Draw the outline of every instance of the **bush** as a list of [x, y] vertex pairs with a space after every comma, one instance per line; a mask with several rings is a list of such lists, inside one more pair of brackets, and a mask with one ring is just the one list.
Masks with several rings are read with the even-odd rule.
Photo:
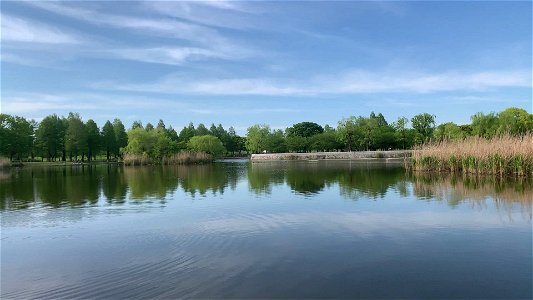
[[210, 135], [203, 135], [201, 136], [196, 136], [191, 138], [187, 144], [187, 148], [192, 151], [197, 152], [204, 152], [209, 154], [216, 158], [222, 156], [227, 152], [221, 141], [217, 137]]

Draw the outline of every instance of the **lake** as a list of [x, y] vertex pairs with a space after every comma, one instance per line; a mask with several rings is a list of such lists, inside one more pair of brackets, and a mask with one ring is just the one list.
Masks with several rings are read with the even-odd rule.
[[124, 167], [106, 165], [26, 168], [0, 173], [1, 247], [1, 298], [436, 298], [532, 298], [532, 221], [533, 185], [530, 179], [498, 180], [492, 177], [460, 177], [406, 173], [400, 164], [386, 161], [252, 162], [235, 160], [197, 166]]

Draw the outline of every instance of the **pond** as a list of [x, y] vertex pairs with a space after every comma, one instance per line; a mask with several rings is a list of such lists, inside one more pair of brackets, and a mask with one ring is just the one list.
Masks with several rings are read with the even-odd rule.
[[140, 167], [106, 166], [39, 167], [18, 169], [0, 174], [1, 246], [1, 298], [506, 298], [532, 298], [532, 182], [528, 179], [499, 180], [491, 177], [458, 177], [406, 173], [400, 164], [384, 161], [366, 161], [272, 162], [226, 161], [208, 165]]

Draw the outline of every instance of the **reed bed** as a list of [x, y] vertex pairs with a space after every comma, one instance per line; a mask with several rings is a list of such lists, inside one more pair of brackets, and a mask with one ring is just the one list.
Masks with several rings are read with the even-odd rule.
[[213, 161], [213, 157], [210, 154], [203, 152], [182, 151], [162, 159], [162, 165], [185, 164], [199, 164], [211, 162]]
[[414, 149], [412, 155], [412, 159], [406, 162], [408, 169], [419, 171], [443, 172], [472, 174], [488, 174], [502, 176], [533, 176], [533, 134], [530, 134], [522, 136], [500, 136], [489, 139], [477, 137], [470, 137], [463, 140], [446, 140], [439, 142], [428, 143]]
[[132, 154], [126, 154], [123, 159], [124, 165], [131, 166], [149, 165], [158, 164], [168, 165], [185, 164], [199, 164], [211, 162], [213, 158], [210, 154], [203, 152], [197, 152], [183, 151], [172, 155], [164, 157], [160, 160], [156, 160], [152, 159], [146, 155]]

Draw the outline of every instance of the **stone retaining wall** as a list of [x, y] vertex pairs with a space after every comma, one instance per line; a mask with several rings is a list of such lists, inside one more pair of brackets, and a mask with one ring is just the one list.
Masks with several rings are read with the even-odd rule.
[[349, 160], [362, 159], [385, 158], [403, 158], [411, 156], [411, 150], [394, 150], [392, 151], [367, 151], [345, 152], [325, 152], [303, 153], [280, 153], [258, 154], [251, 154], [251, 161], [263, 161], [286, 160]]

